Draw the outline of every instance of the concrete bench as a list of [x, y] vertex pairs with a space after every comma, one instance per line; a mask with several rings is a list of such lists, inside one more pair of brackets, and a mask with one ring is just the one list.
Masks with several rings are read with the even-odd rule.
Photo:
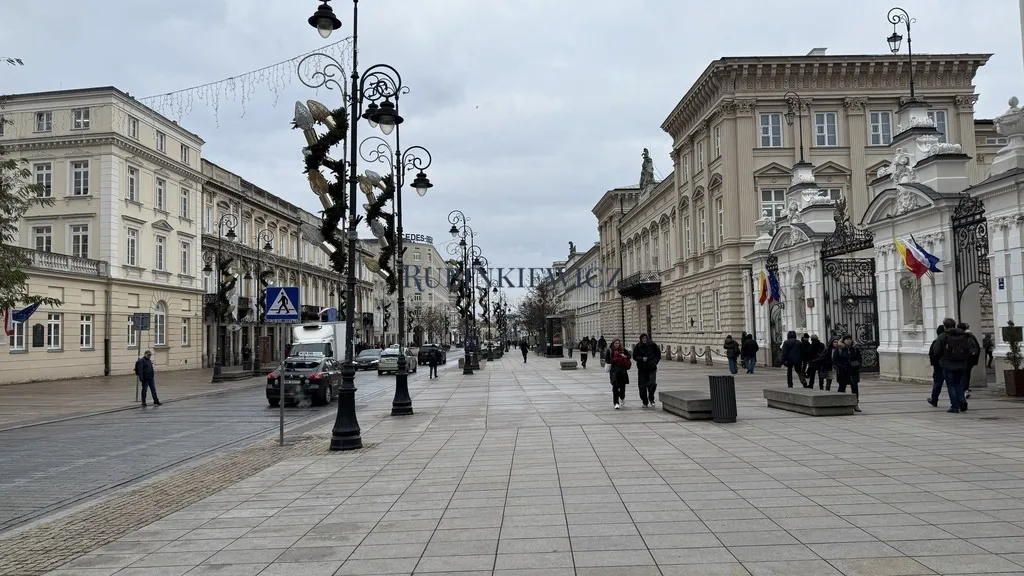
[[768, 407], [815, 416], [830, 416], [853, 415], [857, 404], [857, 397], [849, 393], [800, 388], [770, 388], [763, 390], [763, 395], [767, 402]]
[[561, 360], [560, 365], [561, 370], [576, 370], [578, 363], [576, 360]]
[[710, 397], [707, 393], [696, 391], [669, 391], [667, 392], [659, 392], [659, 398], [663, 410], [689, 420], [712, 420], [711, 403]]

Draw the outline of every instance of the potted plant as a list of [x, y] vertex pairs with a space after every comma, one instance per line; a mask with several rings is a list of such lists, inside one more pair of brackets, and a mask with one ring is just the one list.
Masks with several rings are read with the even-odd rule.
[[1019, 397], [1024, 396], [1024, 355], [1022, 351], [1022, 328], [1015, 326], [1011, 320], [1007, 326], [1002, 328], [1002, 336], [1009, 348], [1005, 358], [1012, 368], [1004, 371], [1004, 379], [1007, 396]]

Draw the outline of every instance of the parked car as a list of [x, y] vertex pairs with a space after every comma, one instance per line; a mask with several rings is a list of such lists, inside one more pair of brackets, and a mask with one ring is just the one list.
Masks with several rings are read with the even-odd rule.
[[[395, 347], [383, 350], [377, 367], [378, 375], [382, 375], [388, 372], [397, 373], [398, 368], [399, 348]], [[411, 348], [405, 348], [403, 351], [406, 357], [406, 366], [407, 372], [416, 372], [418, 367], [416, 355]]]
[[276, 369], [267, 376], [266, 397], [271, 407], [278, 407], [281, 399], [281, 386], [283, 382], [285, 392], [285, 405], [294, 405], [302, 401], [308, 401], [315, 405], [326, 405], [331, 403], [341, 385], [341, 363], [330, 357], [293, 357], [287, 359]]
[[379, 363], [381, 355], [383, 351], [379, 349], [366, 349], [359, 353], [355, 360], [357, 370], [372, 370], [376, 369]]
[[425, 365], [429, 363], [429, 353], [436, 351], [440, 353], [440, 357], [439, 364], [446, 364], [446, 351], [441, 347], [432, 343], [426, 343], [419, 347], [417, 355], [417, 361], [419, 365]]

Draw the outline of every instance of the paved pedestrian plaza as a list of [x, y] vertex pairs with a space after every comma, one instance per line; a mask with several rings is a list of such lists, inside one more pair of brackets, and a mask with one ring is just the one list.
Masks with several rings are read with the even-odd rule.
[[[871, 576], [997, 574], [1024, 574], [1024, 406], [988, 391], [975, 391], [968, 413], [956, 415], [926, 405], [928, 386], [864, 380], [860, 415], [818, 418], [766, 408], [761, 392], [765, 386], [784, 386], [784, 374], [773, 369], [736, 377], [740, 420], [733, 424], [685, 421], [660, 410], [640, 407], [633, 372], [625, 409], [614, 411], [607, 376], [595, 361], [587, 370], [561, 371], [556, 360], [510, 354], [468, 377], [449, 365], [439, 378], [412, 385], [415, 416], [390, 418], [390, 399], [381, 398], [359, 413], [365, 448], [344, 454], [327, 451], [328, 426], [297, 442], [312, 447], [192, 501], [183, 496], [182, 506], [165, 505], [152, 519], [108, 534], [93, 550], [48, 573], [54, 576], [301, 576], [447, 574], [453, 576], [641, 576], [826, 575]], [[659, 389], [707, 389], [707, 374], [724, 374], [724, 367], [662, 362]], [[202, 484], [200, 466], [188, 480]], [[276, 449], [269, 444], [252, 448], [269, 453]], [[98, 522], [111, 522], [110, 515], [96, 515]]]

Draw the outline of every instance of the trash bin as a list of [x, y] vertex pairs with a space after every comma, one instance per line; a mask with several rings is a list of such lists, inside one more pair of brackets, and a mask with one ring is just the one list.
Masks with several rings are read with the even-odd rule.
[[717, 423], [732, 423], [736, 422], [737, 416], [737, 409], [734, 377], [730, 375], [724, 376], [709, 376], [709, 388], [713, 421]]

